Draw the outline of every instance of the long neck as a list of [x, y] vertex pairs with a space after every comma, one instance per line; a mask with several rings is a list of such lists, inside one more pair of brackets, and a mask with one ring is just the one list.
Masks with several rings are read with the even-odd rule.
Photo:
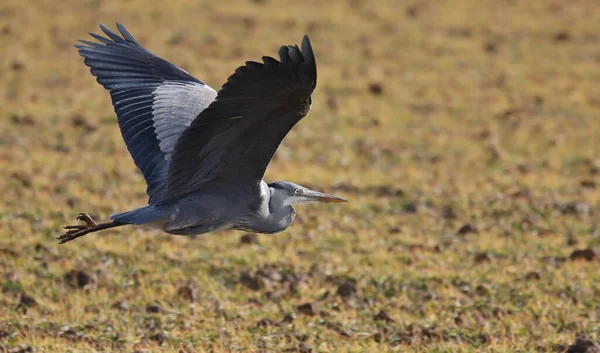
[[285, 195], [280, 190], [276, 189], [270, 188], [268, 203], [268, 211], [269, 213], [263, 224], [265, 232], [272, 233], [280, 232], [288, 227], [294, 220], [296, 212], [290, 205], [285, 203]]
[[275, 233], [283, 231], [291, 225], [295, 218], [296, 213], [292, 206], [286, 206], [282, 208], [272, 209], [270, 208], [271, 211], [268, 218], [268, 233]]
[[260, 184], [260, 191], [255, 204], [248, 216], [242, 219], [231, 228], [245, 231], [269, 234], [280, 232], [287, 228], [293, 221], [295, 217], [295, 210], [288, 204], [284, 202], [286, 198], [281, 194], [279, 190], [269, 187], [263, 180]]

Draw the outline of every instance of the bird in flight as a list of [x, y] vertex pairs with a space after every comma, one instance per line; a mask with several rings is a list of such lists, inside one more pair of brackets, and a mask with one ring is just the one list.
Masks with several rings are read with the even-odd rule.
[[83, 40], [76, 47], [98, 82], [109, 91], [123, 138], [132, 157], [147, 182], [148, 205], [127, 212], [111, 215], [108, 223], [97, 223], [85, 212], [76, 218], [84, 223], [65, 227], [66, 233], [57, 238], [61, 244], [93, 232], [126, 225], [147, 225], [171, 234], [188, 235], [231, 229], [262, 233], [276, 233], [288, 228], [295, 218], [294, 205], [318, 202], [346, 202], [346, 200], [285, 181], [267, 184], [263, 179], [266, 169], [283, 138], [308, 113], [317, 78], [315, 57], [308, 37], [304, 36], [301, 46], [282, 46], [279, 50], [279, 60], [264, 55], [262, 63], [249, 61], [235, 71], [218, 92], [171, 63], [156, 56], [139, 44], [123, 25], [116, 23], [120, 35], [100, 24], [105, 36], [89, 33], [97, 42]]

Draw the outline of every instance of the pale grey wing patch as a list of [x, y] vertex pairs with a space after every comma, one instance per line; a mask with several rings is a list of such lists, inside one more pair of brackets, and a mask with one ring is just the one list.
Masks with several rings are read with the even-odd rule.
[[168, 161], [178, 139], [181, 134], [191, 123], [215, 98], [217, 94], [215, 90], [206, 85], [193, 82], [170, 81], [166, 81], [154, 91], [154, 101], [152, 106], [153, 112], [154, 129], [158, 139], [160, 149], [166, 154], [165, 157]]

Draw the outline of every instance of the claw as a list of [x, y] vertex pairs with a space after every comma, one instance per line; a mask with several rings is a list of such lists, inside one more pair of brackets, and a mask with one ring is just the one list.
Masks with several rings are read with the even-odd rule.
[[86, 224], [64, 226], [63, 228], [67, 230], [64, 234], [56, 238], [59, 242], [59, 244], [63, 244], [69, 241], [73, 240], [86, 234], [93, 228], [97, 226], [96, 222], [86, 213], [79, 213], [76, 219], [82, 221]]
[[93, 220], [89, 214], [85, 213], [79, 213], [77, 220], [80, 220], [84, 222], [89, 226], [87, 227], [93, 227], [97, 225], [95, 221]]

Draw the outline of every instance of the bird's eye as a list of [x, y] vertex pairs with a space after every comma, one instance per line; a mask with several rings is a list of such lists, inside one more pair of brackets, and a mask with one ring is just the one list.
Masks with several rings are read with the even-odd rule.
[[297, 194], [301, 193], [300, 192], [300, 189], [295, 189], [294, 193]]

